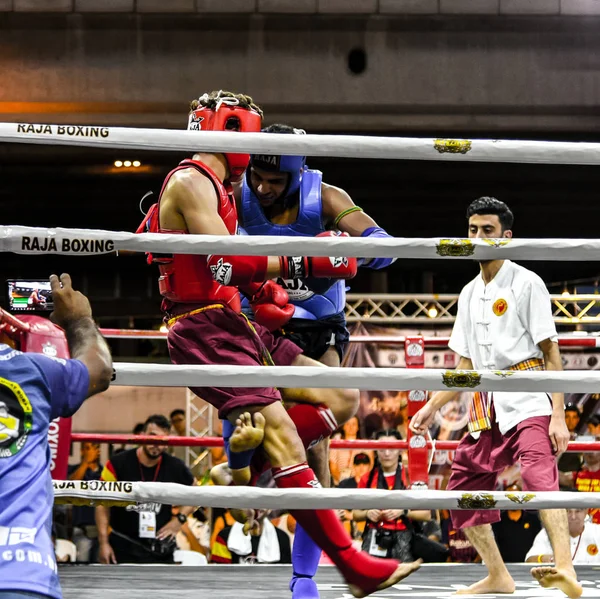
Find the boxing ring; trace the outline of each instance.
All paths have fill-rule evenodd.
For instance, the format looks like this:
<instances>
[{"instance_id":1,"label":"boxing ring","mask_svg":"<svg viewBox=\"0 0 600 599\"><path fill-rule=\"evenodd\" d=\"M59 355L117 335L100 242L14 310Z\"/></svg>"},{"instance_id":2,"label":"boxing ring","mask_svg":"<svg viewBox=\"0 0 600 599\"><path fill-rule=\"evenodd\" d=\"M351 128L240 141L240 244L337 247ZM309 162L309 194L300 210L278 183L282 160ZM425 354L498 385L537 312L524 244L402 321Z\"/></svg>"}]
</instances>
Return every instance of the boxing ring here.
<instances>
[{"instance_id":1,"label":"boxing ring","mask_svg":"<svg viewBox=\"0 0 600 599\"><path fill-rule=\"evenodd\" d=\"M121 251L204 254L346 256L440 259L600 260L600 239L481 239L445 238L393 239L345 238L246 237L150 234L80 229L48 229L18 226L0 226L0 251L27 254L97 255ZM227 133L115 128L73 128L74 134L66 126L0 123L0 142L52 144L152 150L257 152L296 155L429 160L460 160L600 165L600 144L488 140L414 139L353 136L285 135L253 133L231 135ZM335 441L331 447L359 448L394 447L409 450L409 474L413 487L407 491L317 489L267 489L224 487L182 487L166 483L87 483L60 480L55 474L55 495L58 501L81 503L125 504L151 500L184 505L258 507L306 507L308 499L312 508L349 508L416 507L428 509L512 509L550 507L596 507L600 499L593 493L546 493L446 492L425 490L428 459L434 450L456 449L457 442L437 442L411 433L405 442ZM409 418L424 404L429 390L597 392L600 387L600 372L580 371L454 371L423 368L423 355L428 343L424 338L405 338L407 369L202 366L115 363L114 385L167 386L259 386L336 388L344 381L344 387L371 390L408 390ZM205 566L194 568L175 566L75 566L59 567L65 598L146 598L152 594L181 599L211 593L216 599L287 597L290 566ZM401 583L376 594L380 597L446 597L483 576L483 566L455 564L426 565ZM153 443L210 447L223 443L219 438L174 438L71 434L69 429L62 438L80 441ZM529 575L529 566L510 565L519 597L563 597L559 591L542 589ZM351 596L335 568L321 567L316 578L322 599L346 599ZM576 567L587 597L600 597L600 567ZM600 444L570 444L570 451L600 450ZM589 339L581 346L598 347L597 339ZM3 326L17 326L7 316Z\"/></svg>"}]
</instances>

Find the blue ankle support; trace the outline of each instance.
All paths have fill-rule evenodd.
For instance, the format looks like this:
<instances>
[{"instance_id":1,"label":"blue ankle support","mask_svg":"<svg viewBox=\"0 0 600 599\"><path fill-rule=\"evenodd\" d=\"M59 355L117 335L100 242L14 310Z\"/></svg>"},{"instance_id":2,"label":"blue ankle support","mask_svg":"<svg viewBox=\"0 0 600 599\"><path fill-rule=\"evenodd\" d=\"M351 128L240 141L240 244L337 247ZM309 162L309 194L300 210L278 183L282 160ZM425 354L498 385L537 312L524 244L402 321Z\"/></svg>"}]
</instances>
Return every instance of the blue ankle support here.
<instances>
[{"instance_id":1,"label":"blue ankle support","mask_svg":"<svg viewBox=\"0 0 600 599\"><path fill-rule=\"evenodd\" d=\"M238 452L234 452L230 450L229 440L235 428L235 426L227 420L222 421L223 426L222 426L225 451L228 459L229 467L234 470L239 470L250 466L255 449Z\"/></svg>"}]
</instances>

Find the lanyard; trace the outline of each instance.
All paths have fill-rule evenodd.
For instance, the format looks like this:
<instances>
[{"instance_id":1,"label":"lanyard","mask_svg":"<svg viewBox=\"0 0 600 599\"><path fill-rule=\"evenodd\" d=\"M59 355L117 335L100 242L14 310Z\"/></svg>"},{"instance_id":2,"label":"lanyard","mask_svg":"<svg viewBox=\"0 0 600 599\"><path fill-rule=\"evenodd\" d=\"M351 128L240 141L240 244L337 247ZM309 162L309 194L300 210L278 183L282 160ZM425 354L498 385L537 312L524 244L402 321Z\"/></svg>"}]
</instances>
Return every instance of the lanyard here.
<instances>
[{"instance_id":1,"label":"lanyard","mask_svg":"<svg viewBox=\"0 0 600 599\"><path fill-rule=\"evenodd\" d=\"M583 532L579 535L579 536L576 548L575 547L575 552L573 553L572 560L574 560L576 555L579 548L579 547L581 540Z\"/></svg>"},{"instance_id":2,"label":"lanyard","mask_svg":"<svg viewBox=\"0 0 600 599\"><path fill-rule=\"evenodd\" d=\"M160 469L162 462L162 458L163 456L161 455L155 467L155 470L154 477L152 482L156 482ZM143 473L142 469L141 464L138 459L138 463L140 474L141 480L146 483Z\"/></svg>"}]
</instances>

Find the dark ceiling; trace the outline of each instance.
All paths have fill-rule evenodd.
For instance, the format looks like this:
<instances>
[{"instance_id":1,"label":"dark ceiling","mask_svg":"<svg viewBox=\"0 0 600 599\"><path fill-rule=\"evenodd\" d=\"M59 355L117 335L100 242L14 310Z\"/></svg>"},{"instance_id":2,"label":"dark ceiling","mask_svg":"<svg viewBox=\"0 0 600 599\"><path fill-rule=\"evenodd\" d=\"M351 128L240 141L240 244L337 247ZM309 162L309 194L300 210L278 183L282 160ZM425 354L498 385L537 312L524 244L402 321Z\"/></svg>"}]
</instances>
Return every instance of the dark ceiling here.
<instances>
[{"instance_id":1,"label":"dark ceiling","mask_svg":"<svg viewBox=\"0 0 600 599\"><path fill-rule=\"evenodd\" d=\"M541 165L330 159L310 159L309 164L324 171L324 181L344 188L382 226L395 236L412 237L460 236L466 235L465 209L470 200L483 195L492 195L507 202L516 215L515 235L521 237L597 237L600 169L596 167ZM161 152L130 152L13 144L0 144L0 197L3 225L53 226L134 231L142 217L138 206L142 195L151 190L158 194L164 175L186 155ZM0 274L2 278L47 277L52 271L72 272L75 284L91 295L97 315L107 317L159 317L159 300L155 284L156 272L140 257L118 257L110 256L79 258L60 256L35 257L4 254ZM390 268L387 283L389 293L456 293L477 272L474 264L462 261L399 261ZM599 264L590 262L529 263L549 283L600 277ZM362 272L352 283L352 290L367 294L375 289L370 273ZM112 167L116 159L141 160L142 168L125 170Z\"/></svg>"}]
</instances>

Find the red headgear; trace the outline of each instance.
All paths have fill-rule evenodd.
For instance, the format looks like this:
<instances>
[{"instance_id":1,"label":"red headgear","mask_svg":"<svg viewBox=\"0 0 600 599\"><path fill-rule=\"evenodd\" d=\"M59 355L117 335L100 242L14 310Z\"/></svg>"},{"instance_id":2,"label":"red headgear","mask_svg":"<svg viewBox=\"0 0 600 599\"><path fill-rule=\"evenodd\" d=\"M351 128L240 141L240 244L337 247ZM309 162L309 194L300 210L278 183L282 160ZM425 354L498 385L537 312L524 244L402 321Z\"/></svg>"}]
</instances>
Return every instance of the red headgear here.
<instances>
[{"instance_id":1,"label":"red headgear","mask_svg":"<svg viewBox=\"0 0 600 599\"><path fill-rule=\"evenodd\" d=\"M254 110L240 107L238 98L230 97L218 98L215 110L202 106L190 113L188 123L188 130L224 131L228 130L246 132L260 132L262 120L261 115ZM229 153L223 152L227 161L230 173L232 178L237 178L241 176L248 166L250 158L250 154ZM209 97L207 93L199 99L200 103Z\"/></svg>"}]
</instances>

